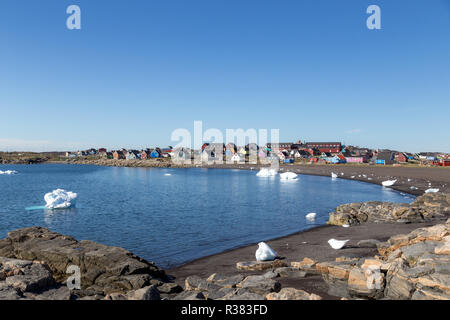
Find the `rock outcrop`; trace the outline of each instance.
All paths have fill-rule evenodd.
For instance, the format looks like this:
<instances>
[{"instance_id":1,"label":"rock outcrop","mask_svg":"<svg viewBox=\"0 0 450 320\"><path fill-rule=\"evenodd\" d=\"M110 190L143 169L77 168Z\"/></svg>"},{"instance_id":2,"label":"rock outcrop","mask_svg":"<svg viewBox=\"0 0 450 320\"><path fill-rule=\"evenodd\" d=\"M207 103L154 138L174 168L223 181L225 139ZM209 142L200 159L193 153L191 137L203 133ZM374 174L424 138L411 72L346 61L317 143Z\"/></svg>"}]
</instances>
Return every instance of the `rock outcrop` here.
<instances>
[{"instance_id":1,"label":"rock outcrop","mask_svg":"<svg viewBox=\"0 0 450 320\"><path fill-rule=\"evenodd\" d=\"M30 261L0 257L0 300L6 300L33 299L40 300L44 299L61 300L70 300L71 294L68 288L57 283L53 277L48 266L44 263L36 261Z\"/></svg>"},{"instance_id":2,"label":"rock outcrop","mask_svg":"<svg viewBox=\"0 0 450 320\"><path fill-rule=\"evenodd\" d=\"M355 225L370 222L374 223L397 222L416 222L429 221L434 218L446 218L450 216L450 194L446 193L425 193L424 195L417 197L415 201L410 204L394 203L374 201L358 203L343 204L337 207L335 211L330 213L328 224L337 225Z\"/></svg>"},{"instance_id":3,"label":"rock outcrop","mask_svg":"<svg viewBox=\"0 0 450 320\"><path fill-rule=\"evenodd\" d=\"M431 227L417 229L406 235L397 235L392 237L386 242L377 244L379 255L372 258L337 258L336 261L316 263L315 267L329 286L329 294L345 298L364 299L372 299L433 300L437 299L450 300L450 219L444 224L438 224Z\"/></svg>"},{"instance_id":4,"label":"rock outcrop","mask_svg":"<svg viewBox=\"0 0 450 320\"><path fill-rule=\"evenodd\" d=\"M179 300L266 300L320 300L322 297L293 288L285 288L281 289L281 285L278 279L282 277L303 278L306 276L306 272L294 267L281 267L256 275L244 275L240 274L228 276L213 274L206 279L195 276L188 277L185 281L185 290L179 294L172 297L170 299Z\"/></svg>"},{"instance_id":5,"label":"rock outcrop","mask_svg":"<svg viewBox=\"0 0 450 320\"><path fill-rule=\"evenodd\" d=\"M168 281L164 270L159 269L156 265L141 258L122 248L103 245L90 241L78 241L70 236L62 235L41 227L33 227L13 231L8 234L8 238L0 240L0 257L25 260L29 261L43 261L51 274L53 280L62 285L71 274L66 273L68 267L74 265L80 268L81 282L81 289L73 292L77 297L96 296L100 298L110 293L120 293L124 294L154 285L159 287Z\"/></svg>"}]
</instances>

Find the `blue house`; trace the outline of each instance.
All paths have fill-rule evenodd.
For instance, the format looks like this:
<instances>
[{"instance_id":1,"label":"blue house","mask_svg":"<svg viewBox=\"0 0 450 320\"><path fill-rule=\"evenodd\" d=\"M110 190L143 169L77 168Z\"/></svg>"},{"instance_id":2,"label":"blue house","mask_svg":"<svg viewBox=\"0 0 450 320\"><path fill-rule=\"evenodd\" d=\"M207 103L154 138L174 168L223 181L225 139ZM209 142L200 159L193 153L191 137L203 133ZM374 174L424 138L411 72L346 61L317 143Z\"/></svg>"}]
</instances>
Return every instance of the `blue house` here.
<instances>
[{"instance_id":1,"label":"blue house","mask_svg":"<svg viewBox=\"0 0 450 320\"><path fill-rule=\"evenodd\" d=\"M336 155L337 156L332 157L330 160L331 163L336 164L342 163L346 163L346 160Z\"/></svg>"},{"instance_id":2,"label":"blue house","mask_svg":"<svg viewBox=\"0 0 450 320\"><path fill-rule=\"evenodd\" d=\"M150 155L151 158L159 158L161 157L161 153L156 149L152 151Z\"/></svg>"}]
</instances>

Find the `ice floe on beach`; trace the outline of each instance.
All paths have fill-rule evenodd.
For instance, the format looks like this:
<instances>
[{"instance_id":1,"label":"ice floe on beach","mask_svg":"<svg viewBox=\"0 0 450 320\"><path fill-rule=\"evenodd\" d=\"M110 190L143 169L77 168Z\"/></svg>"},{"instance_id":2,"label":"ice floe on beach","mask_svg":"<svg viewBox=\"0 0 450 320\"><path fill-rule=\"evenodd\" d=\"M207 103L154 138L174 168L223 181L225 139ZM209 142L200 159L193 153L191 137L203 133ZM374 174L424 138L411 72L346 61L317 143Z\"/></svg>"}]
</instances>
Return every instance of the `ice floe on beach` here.
<instances>
[{"instance_id":1,"label":"ice floe on beach","mask_svg":"<svg viewBox=\"0 0 450 320\"><path fill-rule=\"evenodd\" d=\"M293 172L285 172L280 174L280 178L283 180L292 180L297 179L297 174Z\"/></svg>"},{"instance_id":2,"label":"ice floe on beach","mask_svg":"<svg viewBox=\"0 0 450 320\"><path fill-rule=\"evenodd\" d=\"M64 190L65 189L57 189L53 191L46 194L45 193L44 199L46 203L45 207L49 209L63 209L72 207L76 204L75 203L77 196L77 194L73 192Z\"/></svg>"},{"instance_id":3,"label":"ice floe on beach","mask_svg":"<svg viewBox=\"0 0 450 320\"><path fill-rule=\"evenodd\" d=\"M18 171L14 170L8 170L4 171L0 170L0 175L9 175L18 174Z\"/></svg>"},{"instance_id":4,"label":"ice floe on beach","mask_svg":"<svg viewBox=\"0 0 450 320\"><path fill-rule=\"evenodd\" d=\"M276 176L278 174L276 170L275 169L271 169L263 168L256 174L259 177L265 177Z\"/></svg>"},{"instance_id":5,"label":"ice floe on beach","mask_svg":"<svg viewBox=\"0 0 450 320\"><path fill-rule=\"evenodd\" d=\"M277 253L269 246L264 242L260 242L259 244L258 242L258 248L256 251L255 256L257 261L269 261L273 260L277 257Z\"/></svg>"},{"instance_id":6,"label":"ice floe on beach","mask_svg":"<svg viewBox=\"0 0 450 320\"><path fill-rule=\"evenodd\" d=\"M440 189L436 188L430 188L426 190L425 189L425 193L434 193L439 192Z\"/></svg>"},{"instance_id":7,"label":"ice floe on beach","mask_svg":"<svg viewBox=\"0 0 450 320\"><path fill-rule=\"evenodd\" d=\"M331 247L336 250L343 248L345 245L349 240L341 240L331 239L327 241Z\"/></svg>"},{"instance_id":8,"label":"ice floe on beach","mask_svg":"<svg viewBox=\"0 0 450 320\"><path fill-rule=\"evenodd\" d=\"M397 180L385 180L387 181L383 181L382 184L382 185L386 187L387 186L391 186L395 184Z\"/></svg>"}]
</instances>

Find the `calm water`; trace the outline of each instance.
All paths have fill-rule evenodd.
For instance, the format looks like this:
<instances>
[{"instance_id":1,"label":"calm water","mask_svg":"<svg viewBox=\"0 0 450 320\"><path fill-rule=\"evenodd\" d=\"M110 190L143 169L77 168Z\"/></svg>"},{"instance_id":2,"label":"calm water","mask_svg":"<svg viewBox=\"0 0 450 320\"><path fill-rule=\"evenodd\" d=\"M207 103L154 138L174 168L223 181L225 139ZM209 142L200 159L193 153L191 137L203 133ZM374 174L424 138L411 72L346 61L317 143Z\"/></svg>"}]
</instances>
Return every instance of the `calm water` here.
<instances>
[{"instance_id":1,"label":"calm water","mask_svg":"<svg viewBox=\"0 0 450 320\"><path fill-rule=\"evenodd\" d=\"M375 200L403 202L411 202L413 198L376 185L347 180L305 175L294 181L280 181L279 177L273 178L258 178L255 171L211 169L159 169L100 167L81 165L46 164L42 165L0 165L0 170L14 169L20 172L16 175L0 175L0 238L6 237L8 231L29 226L39 225L60 233L72 235L79 240L85 239L122 247L163 267L179 265L190 260L259 241L285 235L327 222L329 212L341 203ZM44 205L43 195L57 188L62 188L78 193L77 208L50 212L44 210L26 211L26 207ZM318 212L315 223L306 222L304 215L310 212Z\"/></svg>"}]
</instances>

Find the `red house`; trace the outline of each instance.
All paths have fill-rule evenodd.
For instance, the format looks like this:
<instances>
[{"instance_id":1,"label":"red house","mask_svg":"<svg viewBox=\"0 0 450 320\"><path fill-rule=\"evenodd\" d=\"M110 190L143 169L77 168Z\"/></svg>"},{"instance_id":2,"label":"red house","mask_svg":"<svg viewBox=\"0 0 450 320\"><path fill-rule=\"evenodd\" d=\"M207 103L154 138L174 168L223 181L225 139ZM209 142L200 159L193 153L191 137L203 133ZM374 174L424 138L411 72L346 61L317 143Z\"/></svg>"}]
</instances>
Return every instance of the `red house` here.
<instances>
[{"instance_id":1,"label":"red house","mask_svg":"<svg viewBox=\"0 0 450 320\"><path fill-rule=\"evenodd\" d=\"M395 160L400 163L404 163L408 162L408 158L407 157L404 153L400 152L398 152L395 156Z\"/></svg>"},{"instance_id":2,"label":"red house","mask_svg":"<svg viewBox=\"0 0 450 320\"><path fill-rule=\"evenodd\" d=\"M318 149L320 153L325 152L333 153L337 153L341 152L342 148L342 144L339 142L306 142L305 145L307 148L311 148L312 149L316 148Z\"/></svg>"}]
</instances>

